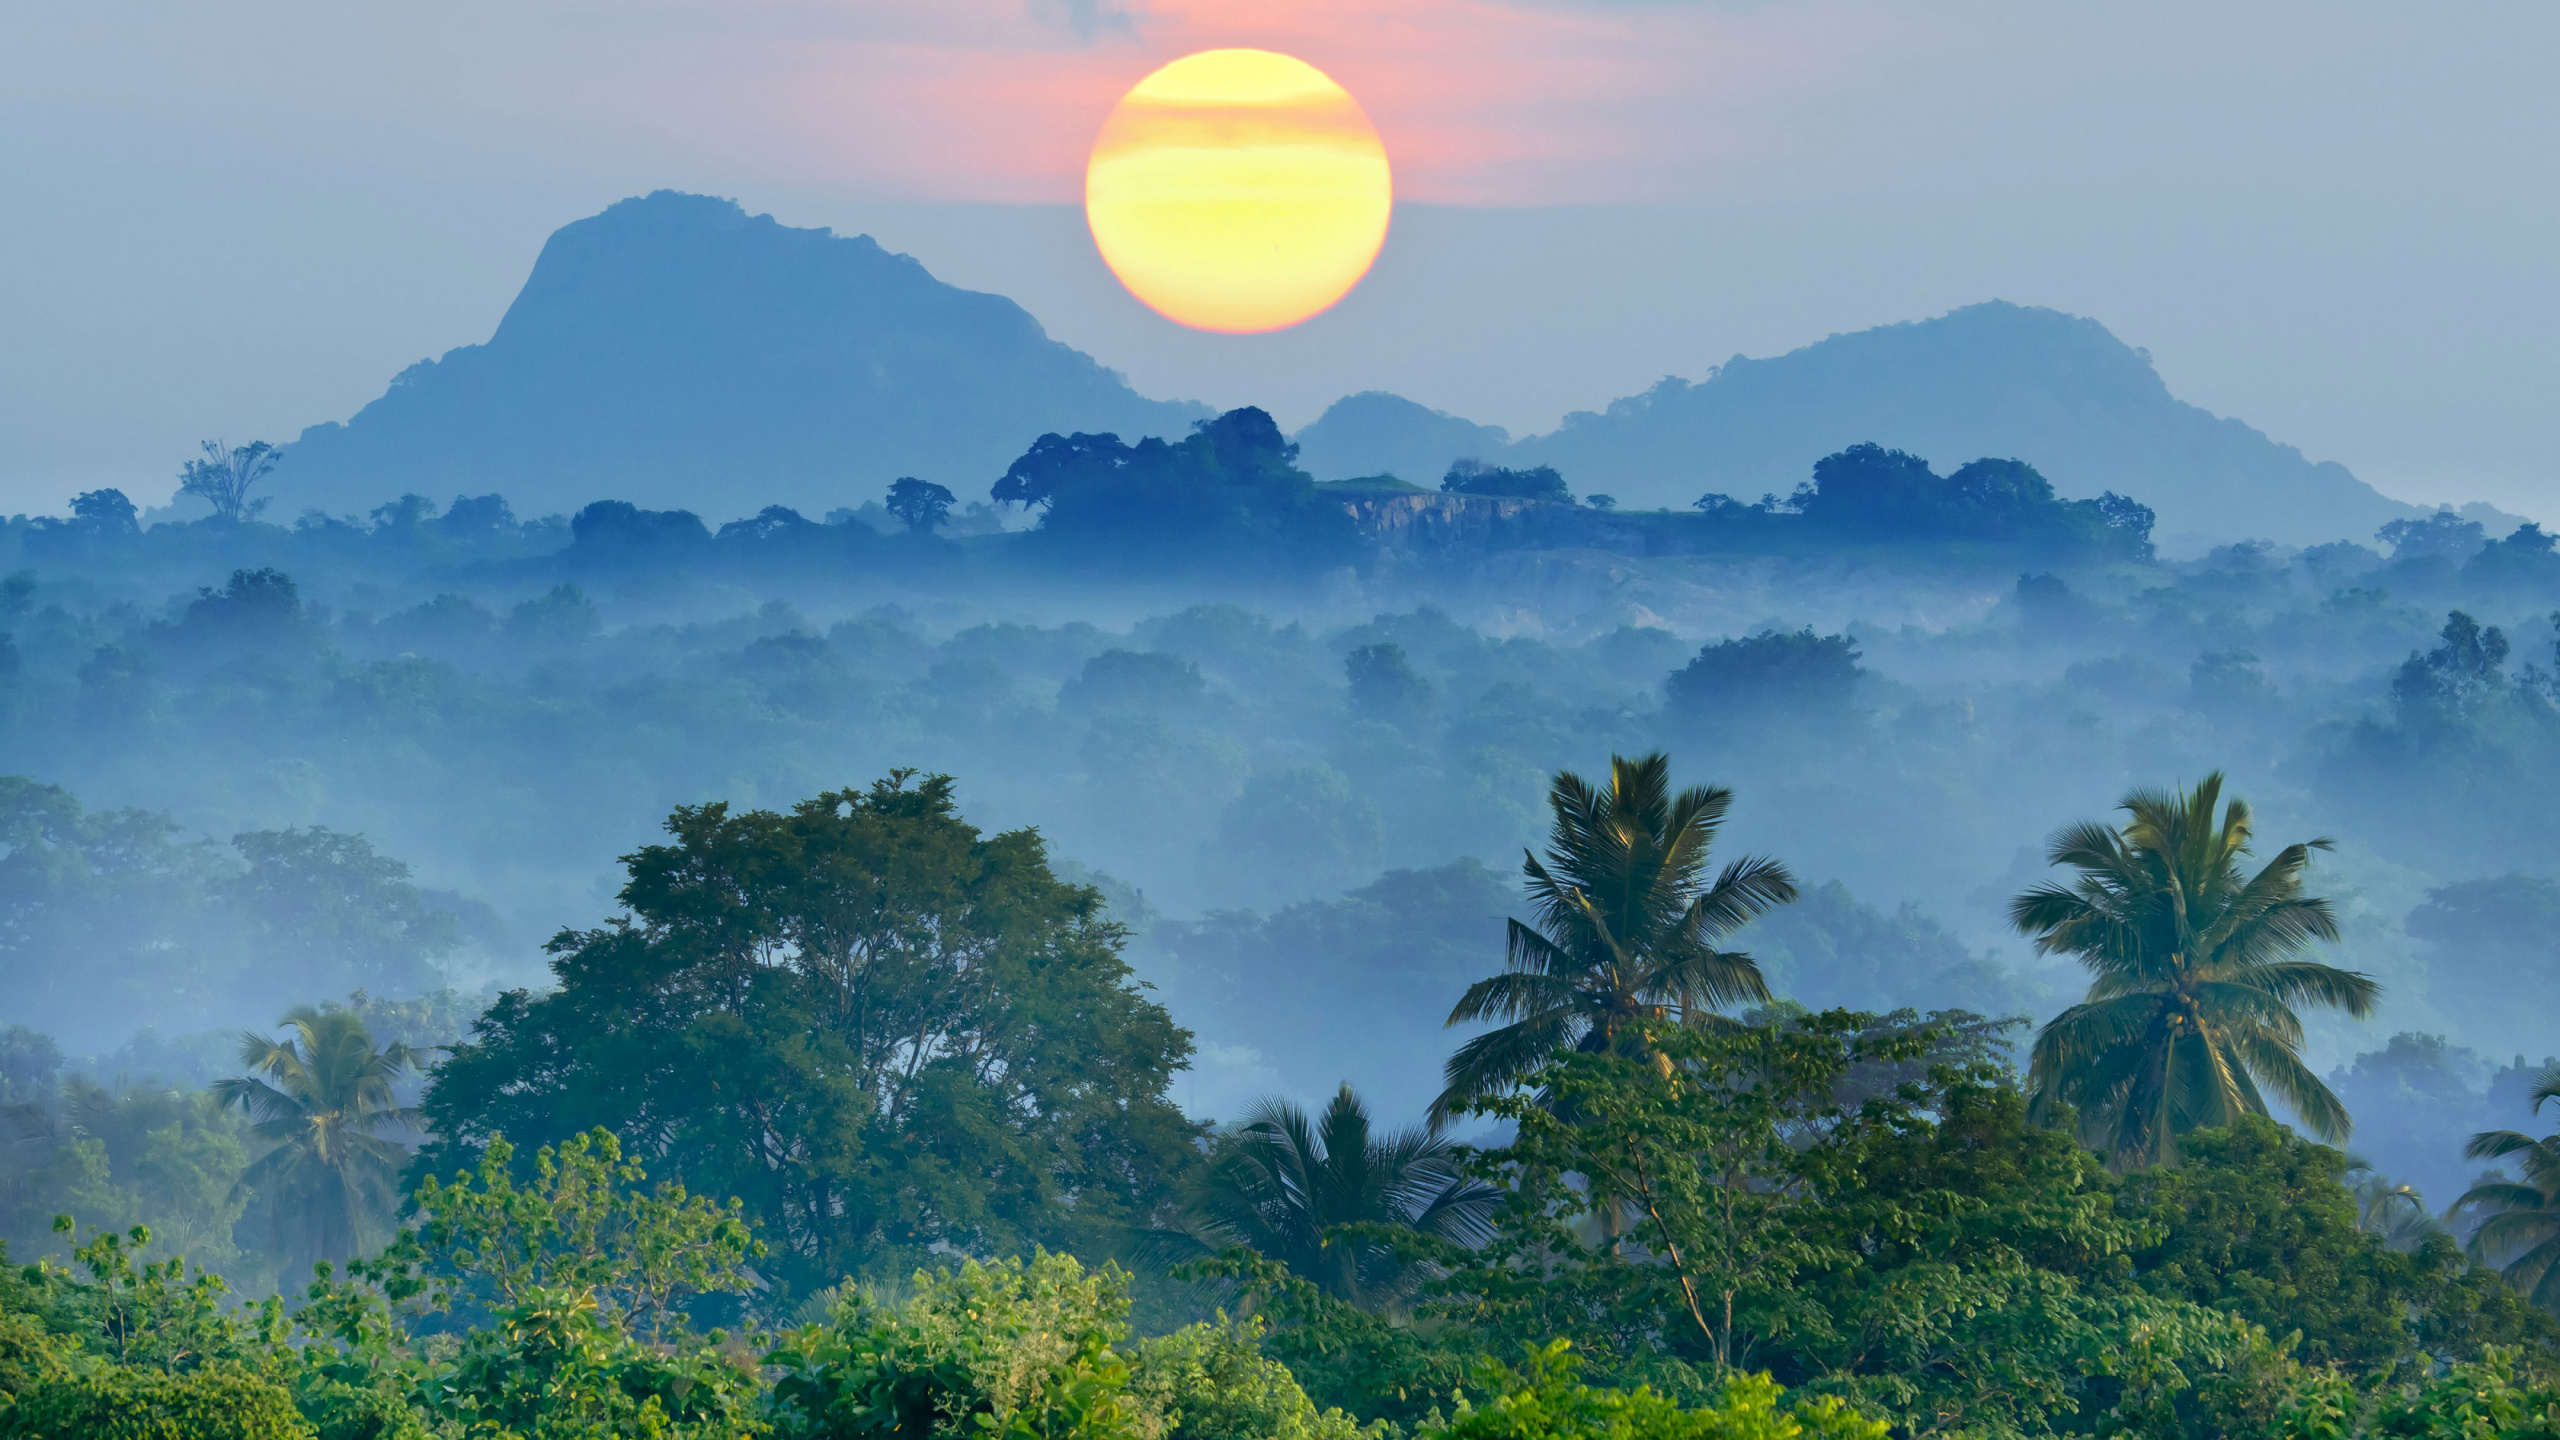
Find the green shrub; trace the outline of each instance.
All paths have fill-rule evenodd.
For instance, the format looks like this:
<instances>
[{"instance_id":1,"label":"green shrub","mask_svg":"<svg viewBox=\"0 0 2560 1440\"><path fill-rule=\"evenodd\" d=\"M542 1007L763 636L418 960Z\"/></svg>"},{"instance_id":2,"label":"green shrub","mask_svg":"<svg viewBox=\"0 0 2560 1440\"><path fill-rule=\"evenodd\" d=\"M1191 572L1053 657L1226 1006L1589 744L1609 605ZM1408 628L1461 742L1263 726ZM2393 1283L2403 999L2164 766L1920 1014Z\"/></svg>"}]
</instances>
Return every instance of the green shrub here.
<instances>
[{"instance_id":1,"label":"green shrub","mask_svg":"<svg viewBox=\"0 0 2560 1440\"><path fill-rule=\"evenodd\" d=\"M1444 1424L1422 1428L1419 1440L1885 1440L1887 1425L1864 1417L1832 1396L1781 1406L1782 1389L1764 1374L1730 1376L1709 1404L1690 1410L1644 1386L1629 1390L1593 1388L1578 1382L1579 1361L1562 1340L1530 1353L1523 1371L1488 1365L1483 1382L1495 1397L1481 1407L1462 1403L1456 1416Z\"/></svg>"},{"instance_id":2,"label":"green shrub","mask_svg":"<svg viewBox=\"0 0 2560 1440\"><path fill-rule=\"evenodd\" d=\"M2420 1383L2386 1386L2365 1394L2335 1369L2306 1369L2297 1373L2270 1426L2276 1440L2560 1440L2560 1387L2516 1375L2517 1352L2491 1346L2481 1361L2451 1365L2441 1374Z\"/></svg>"},{"instance_id":3,"label":"green shrub","mask_svg":"<svg viewBox=\"0 0 2560 1440\"><path fill-rule=\"evenodd\" d=\"M503 1440L730 1440L762 1433L754 1412L755 1379L721 1354L696 1350L672 1352L639 1343L600 1319L592 1292L533 1288L521 1303L499 1311L494 1325L471 1332L451 1365L429 1367L419 1391L426 1410L469 1436Z\"/></svg>"},{"instance_id":4,"label":"green shrub","mask_svg":"<svg viewBox=\"0 0 2560 1440\"><path fill-rule=\"evenodd\" d=\"M767 1358L783 1372L772 1393L777 1433L792 1440L929 1440L1357 1440L1385 1435L1383 1427L1365 1431L1347 1414L1315 1406L1284 1365L1261 1353L1258 1322L1200 1324L1128 1345L1128 1277L1114 1266L1088 1273L1071 1257L1041 1253L1029 1261L1011 1260L916 1277L913 1297L893 1306L861 1291L840 1304L828 1325L807 1327Z\"/></svg>"},{"instance_id":5,"label":"green shrub","mask_svg":"<svg viewBox=\"0 0 2560 1440\"><path fill-rule=\"evenodd\" d=\"M22 1394L0 1431L9 1440L313 1440L314 1431L298 1412L289 1393L272 1383L237 1369L216 1368L175 1375L147 1369L116 1368L38 1381Z\"/></svg>"},{"instance_id":6,"label":"green shrub","mask_svg":"<svg viewBox=\"0 0 2560 1440\"><path fill-rule=\"evenodd\" d=\"M1285 1365L1261 1353L1262 1325L1255 1320L1195 1324L1134 1346L1132 1388L1165 1418L1165 1440L1352 1440L1385 1433L1382 1425L1366 1431L1340 1409L1318 1409Z\"/></svg>"},{"instance_id":7,"label":"green shrub","mask_svg":"<svg viewBox=\"0 0 2560 1440\"><path fill-rule=\"evenodd\" d=\"M296 1396L298 1408L317 1430L317 1440L436 1440L420 1415L401 1396L379 1387L358 1386L341 1379L306 1372Z\"/></svg>"},{"instance_id":8,"label":"green shrub","mask_svg":"<svg viewBox=\"0 0 2560 1440\"><path fill-rule=\"evenodd\" d=\"M1114 1266L1088 1275L1072 1257L1041 1252L1028 1262L967 1263L956 1273L918 1274L913 1298L892 1308L859 1291L840 1305L831 1325L806 1329L767 1359L785 1371L773 1390L778 1433L796 1440L967 1437L971 1440L1164 1440L1163 1415L1130 1389L1131 1367L1111 1346L1126 1337L1127 1277Z\"/></svg>"}]
</instances>

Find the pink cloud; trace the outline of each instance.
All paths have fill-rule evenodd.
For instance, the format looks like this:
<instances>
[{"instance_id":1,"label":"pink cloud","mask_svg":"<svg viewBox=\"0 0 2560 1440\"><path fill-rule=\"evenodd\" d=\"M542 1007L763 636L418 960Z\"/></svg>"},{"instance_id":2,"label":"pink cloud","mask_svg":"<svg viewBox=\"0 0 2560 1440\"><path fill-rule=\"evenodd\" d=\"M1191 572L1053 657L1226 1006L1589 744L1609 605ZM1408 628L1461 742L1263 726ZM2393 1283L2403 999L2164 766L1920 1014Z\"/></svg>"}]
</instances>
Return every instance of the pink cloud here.
<instances>
[{"instance_id":1,"label":"pink cloud","mask_svg":"<svg viewBox=\"0 0 2560 1440\"><path fill-rule=\"evenodd\" d=\"M728 53L728 64L693 59L717 79L698 90L652 96L655 118L771 174L927 198L1070 202L1078 199L1087 149L1103 117L1126 88L1158 65L1201 49L1247 44L1293 54L1331 73L1359 98L1386 140L1403 199L1495 205L1654 198L1694 191L1714 167L1771 151L1752 112L1808 82L1889 44L1897 28L1848 3L1735 12L1702 6L1534 8L1471 0L1154 0L1141 11L1076 28L1010 0L947 0L934 6L867 4L857 13L794 4L760 11L765 23L698 38Z\"/></svg>"}]
</instances>

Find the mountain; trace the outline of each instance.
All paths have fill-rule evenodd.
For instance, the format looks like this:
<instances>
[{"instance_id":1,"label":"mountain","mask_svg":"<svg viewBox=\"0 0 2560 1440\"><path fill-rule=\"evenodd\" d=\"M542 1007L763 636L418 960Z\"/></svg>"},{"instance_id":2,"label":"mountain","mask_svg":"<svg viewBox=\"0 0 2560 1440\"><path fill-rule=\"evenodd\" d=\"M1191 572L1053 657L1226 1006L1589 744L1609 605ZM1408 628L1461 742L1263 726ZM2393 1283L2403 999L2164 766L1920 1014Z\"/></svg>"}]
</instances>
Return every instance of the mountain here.
<instances>
[{"instance_id":1,"label":"mountain","mask_svg":"<svg viewBox=\"0 0 2560 1440\"><path fill-rule=\"evenodd\" d=\"M1926 457L1942 472L1983 456L2025 459L2071 498L2114 490L2153 506L2164 542L2265 538L2298 545L2345 539L2371 543L2376 527L2419 510L2379 494L2337 463L2316 463L2237 420L2218 417L2172 396L2144 352L2125 345L2094 320L1994 301L1928 320L1839 335L1772 359L1736 357L1697 383L1668 378L1646 393L1568 416L1556 431L1494 448L1461 433L1467 422L1383 394L1358 395L1339 402L1297 438L1320 480L1390 469L1416 483L1432 483L1450 461L1465 456L1512 466L1553 464L1579 494L1608 493L1627 506L1681 507L1712 491L1747 500L1789 492L1808 478L1813 460L1868 440Z\"/></svg>"},{"instance_id":2,"label":"mountain","mask_svg":"<svg viewBox=\"0 0 2560 1440\"><path fill-rule=\"evenodd\" d=\"M779 502L813 514L878 497L893 478L911 474L978 497L1035 436L1050 430L1181 436L1206 407L1146 399L1093 359L1054 340L1012 300L954 288L868 238L784 226L723 199L665 191L621 202L555 232L490 340L411 367L349 421L307 429L274 475L274 514L362 511L404 494L504 493L520 514L569 511L601 497L701 511L715 520Z\"/></svg>"},{"instance_id":3,"label":"mountain","mask_svg":"<svg viewBox=\"0 0 2560 1440\"><path fill-rule=\"evenodd\" d=\"M1386 392L1368 391L1336 401L1322 416L1292 437L1300 447L1300 467L1327 480L1387 474L1427 487L1436 485L1456 458L1480 458L1505 451L1512 437L1500 426L1479 425Z\"/></svg>"}]
</instances>

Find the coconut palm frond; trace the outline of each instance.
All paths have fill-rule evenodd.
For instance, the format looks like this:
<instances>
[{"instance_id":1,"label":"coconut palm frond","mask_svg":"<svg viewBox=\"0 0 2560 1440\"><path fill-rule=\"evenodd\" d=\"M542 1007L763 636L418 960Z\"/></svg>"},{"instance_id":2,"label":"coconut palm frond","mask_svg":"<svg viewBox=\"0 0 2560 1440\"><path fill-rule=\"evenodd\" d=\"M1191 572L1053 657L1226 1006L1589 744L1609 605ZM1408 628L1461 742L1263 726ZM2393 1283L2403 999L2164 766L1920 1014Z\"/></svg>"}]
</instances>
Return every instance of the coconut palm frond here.
<instances>
[{"instance_id":1,"label":"coconut palm frond","mask_svg":"<svg viewBox=\"0 0 2560 1440\"><path fill-rule=\"evenodd\" d=\"M1643 1048L1646 1029L1663 1023L1706 1024L1717 1010L1766 1001L1770 992L1755 960L1716 942L1799 893L1785 866L1764 857L1743 857L1710 876L1708 856L1733 802L1730 790L1700 786L1673 793L1668 757L1658 754L1613 757L1605 787L1568 771L1553 778L1549 795L1552 824L1545 852L1526 855L1522 872L1533 916L1508 924L1505 973L1473 984L1452 1008L1448 1023L1509 1022L1463 1043L1446 1063L1446 1087L1431 1109L1433 1123L1516 1085L1566 1047L1609 1052Z\"/></svg>"},{"instance_id":2,"label":"coconut palm frond","mask_svg":"<svg viewBox=\"0 0 2560 1440\"><path fill-rule=\"evenodd\" d=\"M2545 1102L2560 1100L2560 1060L2546 1061L2543 1068L2537 1072L2529 1094L2532 1109L2538 1114Z\"/></svg>"},{"instance_id":3,"label":"coconut palm frond","mask_svg":"<svg viewBox=\"0 0 2560 1440\"><path fill-rule=\"evenodd\" d=\"M2044 1096L2088 1111L2095 1104L2112 1103L2120 1091L2120 1082L2109 1077L2119 1069L2143 1062L2136 1042L2159 1024L2160 1006L2156 997L2133 995L2088 1001L2065 1010L2039 1032L2031 1048L2028 1086L2031 1102Z\"/></svg>"},{"instance_id":4,"label":"coconut palm frond","mask_svg":"<svg viewBox=\"0 0 2560 1440\"><path fill-rule=\"evenodd\" d=\"M1383 1226L1473 1246L1488 1237L1498 1193L1459 1174L1447 1139L1430 1126L1380 1133L1359 1096L1345 1085L1320 1114L1275 1098L1254 1106L1244 1124L1221 1141L1204 1181L1191 1194L1180 1226L1136 1231L1123 1248L1133 1260L1166 1266L1242 1243L1342 1299L1374 1308L1393 1308L1408 1299L1428 1274L1373 1234Z\"/></svg>"},{"instance_id":5,"label":"coconut palm frond","mask_svg":"<svg viewBox=\"0 0 2560 1440\"><path fill-rule=\"evenodd\" d=\"M2380 1000L2381 986L2369 976L2316 961L2286 960L2208 967L2199 973L2207 984L2226 984L2258 991L2288 1013L2298 1006L2318 1006L2336 1009L2356 1018L2367 1018Z\"/></svg>"},{"instance_id":6,"label":"coconut palm frond","mask_svg":"<svg viewBox=\"0 0 2560 1440\"><path fill-rule=\"evenodd\" d=\"M2057 832L2047 847L2049 859L2076 872L2069 882L2036 885L2011 901L2009 917L2043 954L2071 954L2092 974L2087 999L2044 1026L2031 1052L2030 1095L2042 1114L2071 1103L2119 1168L2167 1161L2182 1131L2270 1111L2270 1095L2323 1138L2344 1138L2352 1121L2333 1093L2301 1062L2301 1008L2317 1005L2360 1017L2371 1014L2381 992L2371 977L2304 957L2314 947L2340 938L2332 906L2302 889L2319 839L2288 846L2250 875L2240 865L2253 846L2254 818L2244 800L2224 797L2224 778L2216 772L2186 791L2139 789L2120 801L2121 826L2081 823Z\"/></svg>"},{"instance_id":7,"label":"coconut palm frond","mask_svg":"<svg viewBox=\"0 0 2560 1440\"><path fill-rule=\"evenodd\" d=\"M2253 1028L2236 1028L2230 1037L2231 1048L2247 1072L2299 1118L2306 1130L2326 1143L2341 1144L2352 1134L2352 1119L2334 1092L2301 1060L2299 1033L2287 1040ZM2255 1109L2265 1114L2263 1101Z\"/></svg>"},{"instance_id":8,"label":"coconut palm frond","mask_svg":"<svg viewBox=\"0 0 2560 1440\"><path fill-rule=\"evenodd\" d=\"M1586 1022L1576 1010L1559 1007L1528 1016L1508 1026L1475 1037L1461 1044L1446 1065L1444 1091L1434 1101L1429 1114L1430 1123L1443 1124L1465 1106L1504 1090L1577 1041Z\"/></svg>"},{"instance_id":9,"label":"coconut palm frond","mask_svg":"<svg viewBox=\"0 0 2560 1440\"><path fill-rule=\"evenodd\" d=\"M1700 951L1674 958L1647 974L1644 988L1664 998L1668 1007L1685 1017L1691 1012L1711 1012L1749 1004L1765 1004L1773 997L1757 962L1745 952Z\"/></svg>"},{"instance_id":10,"label":"coconut palm frond","mask_svg":"<svg viewBox=\"0 0 2560 1440\"><path fill-rule=\"evenodd\" d=\"M1799 899L1799 892L1791 873L1782 863L1766 857L1746 856L1727 865L1711 888L1690 902L1678 928L1683 936L1703 945L1733 933L1771 910Z\"/></svg>"}]
</instances>

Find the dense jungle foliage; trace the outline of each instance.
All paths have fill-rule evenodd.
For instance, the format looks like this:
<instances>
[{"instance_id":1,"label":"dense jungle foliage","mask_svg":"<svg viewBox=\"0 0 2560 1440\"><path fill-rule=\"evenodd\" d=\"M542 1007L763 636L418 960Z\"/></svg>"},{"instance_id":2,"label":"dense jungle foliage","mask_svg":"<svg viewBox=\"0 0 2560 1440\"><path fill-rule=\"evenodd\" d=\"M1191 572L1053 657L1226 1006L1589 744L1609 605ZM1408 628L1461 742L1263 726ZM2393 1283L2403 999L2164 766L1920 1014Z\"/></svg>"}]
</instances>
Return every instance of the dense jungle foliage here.
<instances>
[{"instance_id":1,"label":"dense jungle foliage","mask_svg":"<svg viewBox=\"0 0 2560 1440\"><path fill-rule=\"evenodd\" d=\"M78 1092L55 1109L93 1180L155 1181L192 1156L199 1203L253 1196L310 1280L250 1302L148 1225L84 1231L64 1212L45 1257L0 1284L0 1434L205 1436L1113 1436L1984 1435L2537 1434L2559 1403L2560 1332L2477 1244L2391 1230L2348 1189L2346 1156L2280 1126L2259 1095L2298 1080L2296 1004L2361 1004L2360 978L2310 957L2328 901L2302 892L2296 848L2249 875L2250 813L2216 788L2130 797L2124 827L2064 831L2052 853L2087 878L2020 897L2020 925L2092 967L2091 1008L2141 991L2109 970L2153 946L2201 965L2202 996L2251 992L2262 1038L2220 1021L2153 1041L2173 1082L2189 1045L2231 1043L2242 1089L2151 1101L2140 1068L2047 1048L2072 1017L2048 1025L2022 1084L2005 1023L1960 1011L1815 1012L1773 999L1755 957L1721 945L1795 889L1777 861L1712 856L1728 793L1675 791L1660 755L1615 761L1605 782L1561 774L1506 966L1459 997L1450 1018L1511 1017L1453 1052L1443 1109L1502 1122L1479 1143L1377 1127L1348 1087L1320 1117L1277 1101L1225 1130L1188 1122L1166 1094L1193 1041L1130 975L1100 891L1059 880L1035 831L987 835L958 815L949 778L902 773L777 812L684 806L627 863L622 915L554 939L551 987L506 992L438 1057L374 1036L356 1008L302 1008L205 1095ZM134 1105L158 1105L120 1165L87 1126ZM405 1108L393 1087L423 1065L425 1097Z\"/></svg>"},{"instance_id":2,"label":"dense jungle foliage","mask_svg":"<svg viewBox=\"0 0 2560 1440\"><path fill-rule=\"evenodd\" d=\"M1235 411L1178 443L1044 436L979 505L916 483L816 521L778 508L723 526L612 501L523 522L495 495L264 524L243 475L212 520L145 519L110 491L0 536L0 922L0 1435L1800 1436L2516 1434L2560 1431L2550 1313L2560 1292L2560 1140L2545 1133L2560 876L2543 873L2560 718L2553 539L2438 514L2355 544L2161 559L2136 501L2070 501L2014 460L1954 470L1871 445L1826 458L1792 499L1628 516L1538 470L1315 486L1260 411Z\"/></svg>"}]
</instances>

